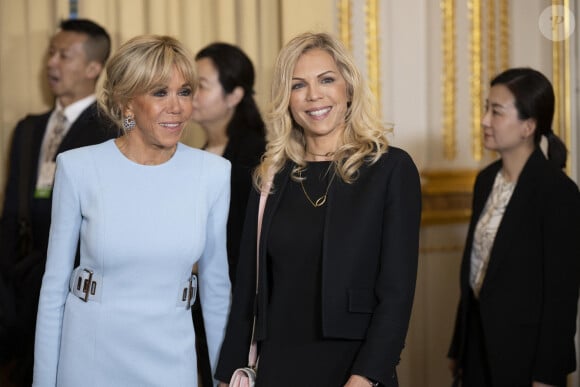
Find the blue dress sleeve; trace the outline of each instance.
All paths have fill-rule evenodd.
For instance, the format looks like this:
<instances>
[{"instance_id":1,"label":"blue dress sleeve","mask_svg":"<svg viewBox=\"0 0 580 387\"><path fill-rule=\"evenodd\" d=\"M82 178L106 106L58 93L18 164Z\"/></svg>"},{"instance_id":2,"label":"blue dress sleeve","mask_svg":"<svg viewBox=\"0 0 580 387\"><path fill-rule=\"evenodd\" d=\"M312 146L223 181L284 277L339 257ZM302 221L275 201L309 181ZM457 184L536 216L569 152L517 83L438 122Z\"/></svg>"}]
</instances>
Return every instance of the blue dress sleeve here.
<instances>
[{"instance_id":1,"label":"blue dress sleeve","mask_svg":"<svg viewBox=\"0 0 580 387\"><path fill-rule=\"evenodd\" d=\"M230 199L230 175L231 169L229 163L219 163L220 168L209 170L208 184L210 188L210 196L212 200L210 203L206 228L206 239L203 254L198 263L198 268L201 303L202 307L212 374L215 373L217 360L225 332L225 327L230 304L231 287L229 277L226 243L226 225L228 216Z\"/></svg>"},{"instance_id":2,"label":"blue dress sleeve","mask_svg":"<svg viewBox=\"0 0 580 387\"><path fill-rule=\"evenodd\" d=\"M60 343L64 308L69 290L69 280L73 267L78 243L81 220L81 210L78 192L75 184L77 180L72 175L67 161L63 155L58 155L55 179L53 191L52 221L50 230L45 273L43 277L39 303L36 331L33 382L33 387L50 386L56 386L57 369L60 352Z\"/></svg>"}]
</instances>

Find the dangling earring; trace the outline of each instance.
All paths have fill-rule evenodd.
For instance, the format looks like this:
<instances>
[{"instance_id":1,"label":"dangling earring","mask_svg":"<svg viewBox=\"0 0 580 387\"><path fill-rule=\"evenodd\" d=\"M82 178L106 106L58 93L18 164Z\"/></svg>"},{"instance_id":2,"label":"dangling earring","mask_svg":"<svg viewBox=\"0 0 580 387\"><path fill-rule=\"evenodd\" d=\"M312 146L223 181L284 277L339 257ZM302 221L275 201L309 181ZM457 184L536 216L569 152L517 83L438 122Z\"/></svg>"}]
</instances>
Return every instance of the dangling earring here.
<instances>
[{"instance_id":1,"label":"dangling earring","mask_svg":"<svg viewBox=\"0 0 580 387\"><path fill-rule=\"evenodd\" d=\"M126 116L123 120L123 127L126 131L130 131L131 130L135 127L136 123L133 117L133 116L128 115L130 116Z\"/></svg>"}]
</instances>

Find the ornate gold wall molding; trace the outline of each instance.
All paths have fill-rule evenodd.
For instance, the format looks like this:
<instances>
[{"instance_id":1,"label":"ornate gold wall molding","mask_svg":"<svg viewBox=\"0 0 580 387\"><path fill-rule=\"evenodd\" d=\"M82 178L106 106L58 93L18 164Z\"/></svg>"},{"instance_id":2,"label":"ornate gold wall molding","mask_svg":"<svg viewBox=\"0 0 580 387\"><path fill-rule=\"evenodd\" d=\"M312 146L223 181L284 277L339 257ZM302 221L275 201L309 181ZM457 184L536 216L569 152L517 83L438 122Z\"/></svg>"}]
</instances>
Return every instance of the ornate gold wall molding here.
<instances>
[{"instance_id":1,"label":"ornate gold wall molding","mask_svg":"<svg viewBox=\"0 0 580 387\"><path fill-rule=\"evenodd\" d=\"M339 29L339 36L341 40L348 50L351 50L352 40L351 23L352 13L351 9L350 0L338 0L338 7Z\"/></svg>"},{"instance_id":2,"label":"ornate gold wall molding","mask_svg":"<svg viewBox=\"0 0 580 387\"><path fill-rule=\"evenodd\" d=\"M367 0L365 7L366 43L367 64L368 78L370 88L376 99L379 108L381 105L381 96L380 81L379 60L380 56L379 41L379 0ZM378 110L380 113L380 108Z\"/></svg>"},{"instance_id":3,"label":"ornate gold wall molding","mask_svg":"<svg viewBox=\"0 0 580 387\"><path fill-rule=\"evenodd\" d=\"M464 249L464 244L459 245L455 244L453 245L431 246L423 247L422 245L419 249L419 254L444 254L462 252Z\"/></svg>"},{"instance_id":4,"label":"ornate gold wall molding","mask_svg":"<svg viewBox=\"0 0 580 387\"><path fill-rule=\"evenodd\" d=\"M377 111L381 114L380 55L379 26L380 13L379 15L379 4L380 0L366 0L364 4L364 36L365 58L367 73L367 79L369 87L376 99L377 103ZM352 51L353 39L352 27L353 23L352 0L337 0L338 16L338 35L348 49ZM362 15L357 13L354 18L357 18ZM362 4L357 1L355 5Z\"/></svg>"},{"instance_id":5,"label":"ornate gold wall molding","mask_svg":"<svg viewBox=\"0 0 580 387\"><path fill-rule=\"evenodd\" d=\"M469 0L468 7L470 26L469 49L469 90L471 109L471 115L469 119L469 125L471 132L470 146L474 160L481 161L484 152L482 137L481 122L483 111L483 102L489 80L499 72L509 66L509 0ZM443 96L442 117L443 154L446 159L453 160L456 156L457 151L456 136L456 95L457 87L456 4L456 0L441 0L442 34L442 92Z\"/></svg>"},{"instance_id":6,"label":"ornate gold wall molding","mask_svg":"<svg viewBox=\"0 0 580 387\"><path fill-rule=\"evenodd\" d=\"M509 49L509 41L510 37L509 32L509 5L508 0L499 0L500 38L500 45L499 49L500 59L500 68L502 71L508 68L510 60Z\"/></svg>"},{"instance_id":7,"label":"ornate gold wall molding","mask_svg":"<svg viewBox=\"0 0 580 387\"><path fill-rule=\"evenodd\" d=\"M443 114L443 126L442 131L444 147L444 157L451 160L455 158L456 154L456 73L457 69L456 62L456 26L455 11L456 7L455 0L442 0L441 4L443 32L442 34L443 66L442 82L443 104L442 108Z\"/></svg>"},{"instance_id":8,"label":"ornate gold wall molding","mask_svg":"<svg viewBox=\"0 0 580 387\"><path fill-rule=\"evenodd\" d=\"M423 224L439 224L461 222L467 222L471 214L472 194L473 186L478 170L426 170L421 173L423 202L422 219Z\"/></svg>"},{"instance_id":9,"label":"ornate gold wall molding","mask_svg":"<svg viewBox=\"0 0 580 387\"><path fill-rule=\"evenodd\" d=\"M496 75L509 67L509 5L508 0L488 0L482 3L482 7L485 7L486 21L487 28L482 29L482 35L487 41L487 66L486 81L488 81Z\"/></svg>"},{"instance_id":10,"label":"ornate gold wall molding","mask_svg":"<svg viewBox=\"0 0 580 387\"><path fill-rule=\"evenodd\" d=\"M475 160L481 160L483 155L483 151L481 129L482 107L482 84L483 80L482 67L482 25L481 0L469 0L468 6L470 13L471 28L470 41L470 76L471 74L470 83L471 113L472 153Z\"/></svg>"},{"instance_id":11,"label":"ornate gold wall molding","mask_svg":"<svg viewBox=\"0 0 580 387\"><path fill-rule=\"evenodd\" d=\"M495 0L487 0L487 53L488 57L487 62L487 73L488 77L492 77L497 73L498 69L497 63L496 36L496 21L497 23L496 14L496 4Z\"/></svg>"},{"instance_id":12,"label":"ornate gold wall molding","mask_svg":"<svg viewBox=\"0 0 580 387\"><path fill-rule=\"evenodd\" d=\"M571 19L570 10L570 4L569 0L552 0L552 15L560 15L563 7L564 14L559 16L563 17L562 22L564 28L552 28L552 80L555 96L555 111L553 125L554 132L559 136L569 149L571 148L571 132L572 128L571 119L572 114L571 107L571 85L570 64L571 60L570 51L570 23ZM570 163L567 163L567 170L569 174L571 170ZM564 36L560 36L563 32Z\"/></svg>"}]
</instances>

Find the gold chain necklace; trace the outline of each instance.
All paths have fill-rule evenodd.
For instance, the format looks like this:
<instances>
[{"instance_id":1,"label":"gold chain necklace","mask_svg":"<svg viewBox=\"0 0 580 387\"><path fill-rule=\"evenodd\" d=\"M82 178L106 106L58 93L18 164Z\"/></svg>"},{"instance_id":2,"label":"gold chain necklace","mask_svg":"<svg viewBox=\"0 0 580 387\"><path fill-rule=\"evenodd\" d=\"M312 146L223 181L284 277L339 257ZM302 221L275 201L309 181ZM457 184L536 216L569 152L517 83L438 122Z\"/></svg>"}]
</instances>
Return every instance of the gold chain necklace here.
<instances>
[{"instance_id":1,"label":"gold chain necklace","mask_svg":"<svg viewBox=\"0 0 580 387\"><path fill-rule=\"evenodd\" d=\"M304 186L303 183L302 175L302 171L300 170L299 174L300 182L303 192L308 201L310 202L313 207L317 208L323 206L326 202L329 189L334 179L336 173L334 171L327 186L324 194L314 201L311 198L306 191Z\"/></svg>"},{"instance_id":2,"label":"gold chain necklace","mask_svg":"<svg viewBox=\"0 0 580 387\"><path fill-rule=\"evenodd\" d=\"M335 153L336 152L329 152L322 154L315 153L311 152L307 149L305 149L306 153L307 153L313 156L325 157L330 158L334 157Z\"/></svg>"}]
</instances>

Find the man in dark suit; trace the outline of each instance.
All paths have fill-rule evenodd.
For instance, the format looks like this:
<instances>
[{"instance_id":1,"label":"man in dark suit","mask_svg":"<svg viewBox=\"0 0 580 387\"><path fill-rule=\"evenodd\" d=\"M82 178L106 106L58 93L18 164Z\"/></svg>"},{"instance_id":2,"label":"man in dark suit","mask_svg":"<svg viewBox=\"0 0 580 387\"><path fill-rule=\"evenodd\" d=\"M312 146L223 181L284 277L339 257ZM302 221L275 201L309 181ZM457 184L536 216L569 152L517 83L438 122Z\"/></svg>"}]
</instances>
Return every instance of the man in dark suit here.
<instances>
[{"instance_id":1,"label":"man in dark suit","mask_svg":"<svg viewBox=\"0 0 580 387\"><path fill-rule=\"evenodd\" d=\"M67 150L102 142L114 136L113 128L98 115L95 93L96 83L110 52L110 36L101 26L89 20L81 19L62 20L59 30L51 39L47 57L47 76L48 84L55 98L55 105L51 111L38 115L28 115L18 123L14 131L10 155L10 165L4 200L0 233L0 273L4 275L4 281L13 287L16 304L14 331L9 334L9 343L4 343L10 352L12 382L17 386L31 385L33 350L36 312L48 241L52 202L52 186L54 178L56 154Z\"/></svg>"}]
</instances>

